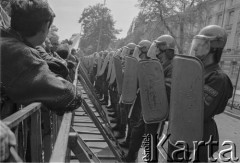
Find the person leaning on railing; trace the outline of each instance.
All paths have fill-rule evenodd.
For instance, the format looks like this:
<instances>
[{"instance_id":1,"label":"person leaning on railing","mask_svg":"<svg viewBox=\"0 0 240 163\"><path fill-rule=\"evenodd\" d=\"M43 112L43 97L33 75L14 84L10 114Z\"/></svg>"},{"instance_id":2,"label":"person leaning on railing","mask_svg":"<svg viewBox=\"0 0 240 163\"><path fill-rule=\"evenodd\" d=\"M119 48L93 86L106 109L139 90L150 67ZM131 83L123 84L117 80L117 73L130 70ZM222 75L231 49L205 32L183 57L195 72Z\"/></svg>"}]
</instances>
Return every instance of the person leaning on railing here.
<instances>
[{"instance_id":1,"label":"person leaning on railing","mask_svg":"<svg viewBox=\"0 0 240 163\"><path fill-rule=\"evenodd\" d=\"M0 119L0 161L3 161L9 158L10 154L9 147L11 146L15 146L16 144L16 139L14 134Z\"/></svg>"},{"instance_id":2,"label":"person leaning on railing","mask_svg":"<svg viewBox=\"0 0 240 163\"><path fill-rule=\"evenodd\" d=\"M34 47L42 44L46 38L55 15L46 0L14 0L11 5L12 10L11 17L11 27L6 29L1 28L0 46L1 48L1 107L1 115L4 110L4 104L7 101L11 101L20 104L26 105L35 102L41 102L49 109L61 114L67 111L72 111L82 104L80 94L75 89L74 85L66 80L50 71L47 63L39 57L39 52Z\"/></svg>"}]
</instances>

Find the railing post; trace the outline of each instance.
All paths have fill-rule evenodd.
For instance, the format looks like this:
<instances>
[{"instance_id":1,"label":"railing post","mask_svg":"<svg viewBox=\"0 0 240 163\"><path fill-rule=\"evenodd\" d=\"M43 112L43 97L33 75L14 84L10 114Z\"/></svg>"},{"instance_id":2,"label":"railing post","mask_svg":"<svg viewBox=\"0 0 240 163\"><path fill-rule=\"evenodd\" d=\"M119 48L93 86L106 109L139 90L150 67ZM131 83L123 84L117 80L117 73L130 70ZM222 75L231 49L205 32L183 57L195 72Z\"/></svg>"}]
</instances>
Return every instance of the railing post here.
<instances>
[{"instance_id":1,"label":"railing post","mask_svg":"<svg viewBox=\"0 0 240 163\"><path fill-rule=\"evenodd\" d=\"M44 162L49 162L51 154L52 149L51 134L51 130L50 115L50 111L46 109L43 105L41 110L44 129L42 133L43 135L43 139L42 137L43 142L44 156Z\"/></svg>"},{"instance_id":2,"label":"railing post","mask_svg":"<svg viewBox=\"0 0 240 163\"><path fill-rule=\"evenodd\" d=\"M42 140L41 123L41 112L42 111L38 110L31 116L31 148L31 161L34 162L42 162Z\"/></svg>"},{"instance_id":3,"label":"railing post","mask_svg":"<svg viewBox=\"0 0 240 163\"><path fill-rule=\"evenodd\" d=\"M90 163L91 161L87 153L82 149L81 145L77 140L77 133L76 133L72 132L74 133L69 133L69 145L70 149L71 149L78 159L79 162L88 162Z\"/></svg>"},{"instance_id":4,"label":"railing post","mask_svg":"<svg viewBox=\"0 0 240 163\"><path fill-rule=\"evenodd\" d=\"M58 133L62 118L61 118L55 114L53 112L52 115L52 133L53 137L52 140L53 146L54 146Z\"/></svg>"}]
</instances>

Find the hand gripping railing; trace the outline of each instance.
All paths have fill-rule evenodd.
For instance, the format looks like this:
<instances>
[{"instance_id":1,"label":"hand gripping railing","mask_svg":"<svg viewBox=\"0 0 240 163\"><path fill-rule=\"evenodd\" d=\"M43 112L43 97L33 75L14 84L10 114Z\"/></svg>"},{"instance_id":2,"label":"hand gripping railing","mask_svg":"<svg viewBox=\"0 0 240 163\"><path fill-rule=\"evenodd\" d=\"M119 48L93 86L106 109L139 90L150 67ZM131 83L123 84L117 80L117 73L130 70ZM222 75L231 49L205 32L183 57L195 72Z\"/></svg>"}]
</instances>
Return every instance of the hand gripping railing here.
<instances>
[{"instance_id":1,"label":"hand gripping railing","mask_svg":"<svg viewBox=\"0 0 240 163\"><path fill-rule=\"evenodd\" d=\"M68 144L68 140L70 137L69 144L80 144L84 147L80 148L77 148L81 146L76 146L73 151L78 157L80 161L81 160L85 159L85 162L88 158L88 156L92 156L92 159L96 162L100 162L97 158L87 147L81 139L76 133L69 133L72 119L72 113L70 112L63 115L61 126L59 124L61 117L56 115L57 114L52 114L51 131L51 135L49 135L50 139L43 138L42 131L44 134L44 130L42 130L41 113L41 108L44 107L41 103L32 103L6 118L2 120L6 125L14 131L17 139L17 143L16 147L11 146L10 148L11 158L6 161L23 162L27 161L36 162L48 162L50 158L45 158L51 155L52 144L56 143L51 157L51 161L56 162L56 160L68 160L70 157L65 153L69 154L69 150L67 150ZM30 133L30 148L32 150L27 151L29 147L27 147L29 139L27 130L29 129ZM78 71L77 73L78 65L75 74L74 84L76 88ZM26 158L26 153L30 151L30 160ZM59 126L61 128L58 133ZM81 149L84 148L85 152ZM45 148L42 147L45 145ZM78 151L77 154L75 151ZM87 157L86 152L88 155Z\"/></svg>"},{"instance_id":2,"label":"hand gripping railing","mask_svg":"<svg viewBox=\"0 0 240 163\"><path fill-rule=\"evenodd\" d=\"M8 127L12 129L14 128L18 128L21 123L25 120L30 117L31 119L31 132L30 136L31 146L31 157L33 162L42 162L42 142L41 135L42 137L41 130L41 111L40 113L41 104L39 103L33 103L8 117L3 120L3 121ZM10 147L10 152L13 158L13 161L19 162L23 162L22 160L18 155L15 148L14 147ZM28 141L23 138L23 141ZM18 130L15 131L18 132Z\"/></svg>"},{"instance_id":3,"label":"hand gripping railing","mask_svg":"<svg viewBox=\"0 0 240 163\"><path fill-rule=\"evenodd\" d=\"M70 150L74 153L80 162L91 162L90 158L91 159L95 162L100 162L100 161L95 155L87 146L83 140L80 137L74 130L71 126L73 114L72 112L69 112L64 114L60 128L58 134L55 144L50 161L51 162L69 162L70 156ZM81 62L79 62L76 69L75 74L74 82L73 83L75 87L75 91L77 91L78 71L80 63Z\"/></svg>"}]
</instances>

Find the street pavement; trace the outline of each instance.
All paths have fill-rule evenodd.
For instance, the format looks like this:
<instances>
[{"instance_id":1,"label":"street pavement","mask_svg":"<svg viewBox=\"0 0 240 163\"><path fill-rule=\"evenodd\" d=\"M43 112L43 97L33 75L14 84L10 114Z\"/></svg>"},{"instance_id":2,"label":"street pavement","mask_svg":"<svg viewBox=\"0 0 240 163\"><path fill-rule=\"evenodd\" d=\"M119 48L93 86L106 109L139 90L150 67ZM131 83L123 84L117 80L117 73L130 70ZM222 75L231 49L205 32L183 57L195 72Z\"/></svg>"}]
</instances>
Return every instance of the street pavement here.
<instances>
[{"instance_id":1,"label":"street pavement","mask_svg":"<svg viewBox=\"0 0 240 163\"><path fill-rule=\"evenodd\" d=\"M220 139L219 146L220 144L220 151L224 149L228 149L230 147L228 146L223 147L221 144L224 142L222 141L226 141L228 140L233 142L236 146L236 154L239 159L240 159L240 120L237 119L229 116L223 113L222 114L215 116L215 118L217 125L219 133Z\"/></svg>"},{"instance_id":2,"label":"street pavement","mask_svg":"<svg viewBox=\"0 0 240 163\"><path fill-rule=\"evenodd\" d=\"M223 113L218 115L214 118L217 124L219 135L220 140L219 141L219 151L230 148L230 145L222 146L223 141L231 141L235 144L236 150L235 152L237 157L240 159L240 120L237 119L229 116ZM143 162L142 158L143 156L143 148L141 148L138 154L138 158L137 162ZM214 154L214 157L218 158L219 157L219 153L218 152ZM167 126L165 126L164 132L165 134L167 130ZM218 161L220 162L224 162L223 161L219 159ZM229 153L225 156L230 156L230 153ZM167 147L165 146L164 148L166 149ZM240 162L240 160L237 161Z\"/></svg>"}]
</instances>

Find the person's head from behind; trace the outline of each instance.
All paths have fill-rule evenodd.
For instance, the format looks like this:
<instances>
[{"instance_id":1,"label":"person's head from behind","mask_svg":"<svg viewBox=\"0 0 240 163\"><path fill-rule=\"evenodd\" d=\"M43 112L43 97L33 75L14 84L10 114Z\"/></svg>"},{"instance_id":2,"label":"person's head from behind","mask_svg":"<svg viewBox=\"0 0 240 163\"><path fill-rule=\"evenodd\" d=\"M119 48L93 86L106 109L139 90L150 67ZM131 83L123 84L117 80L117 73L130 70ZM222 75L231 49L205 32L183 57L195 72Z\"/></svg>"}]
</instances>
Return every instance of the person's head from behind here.
<instances>
[{"instance_id":1,"label":"person's head from behind","mask_svg":"<svg viewBox=\"0 0 240 163\"><path fill-rule=\"evenodd\" d=\"M68 58L69 53L70 49L69 50L69 45L65 43L66 44L60 44L57 49L56 51L59 56L63 59L64 59L64 60Z\"/></svg>"},{"instance_id":2,"label":"person's head from behind","mask_svg":"<svg viewBox=\"0 0 240 163\"><path fill-rule=\"evenodd\" d=\"M73 48L71 51L72 56L73 55L76 55L77 51L76 53L76 49Z\"/></svg>"},{"instance_id":3,"label":"person's head from behind","mask_svg":"<svg viewBox=\"0 0 240 163\"><path fill-rule=\"evenodd\" d=\"M159 51L158 55L157 53L157 58L159 59L162 64L164 64L168 62L168 61L172 61L175 55L175 45L176 47L175 39L170 35L163 35L159 37L158 37L156 41Z\"/></svg>"},{"instance_id":4,"label":"person's head from behind","mask_svg":"<svg viewBox=\"0 0 240 163\"><path fill-rule=\"evenodd\" d=\"M24 38L34 46L36 46L42 44L46 38L47 34L55 16L55 15L46 0L16 0L11 3L11 28L16 31Z\"/></svg>"}]
</instances>

